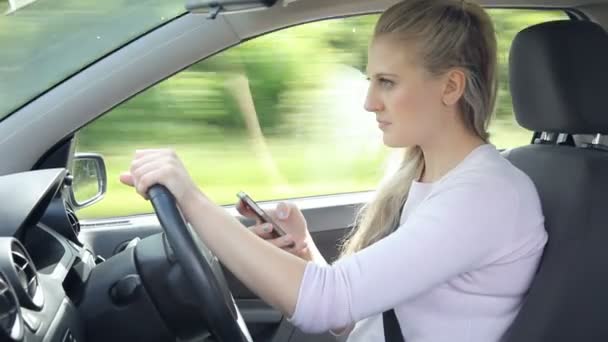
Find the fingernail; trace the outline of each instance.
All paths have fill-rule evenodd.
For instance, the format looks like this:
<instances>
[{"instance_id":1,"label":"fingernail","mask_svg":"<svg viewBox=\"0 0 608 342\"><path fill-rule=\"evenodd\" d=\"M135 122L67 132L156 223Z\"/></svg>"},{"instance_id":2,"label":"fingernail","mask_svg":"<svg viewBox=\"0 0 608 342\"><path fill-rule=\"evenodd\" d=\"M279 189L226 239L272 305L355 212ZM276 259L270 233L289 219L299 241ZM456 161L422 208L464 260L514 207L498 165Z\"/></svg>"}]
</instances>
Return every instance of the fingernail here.
<instances>
[{"instance_id":1,"label":"fingernail","mask_svg":"<svg viewBox=\"0 0 608 342\"><path fill-rule=\"evenodd\" d=\"M264 224L263 227L263 231L265 232L269 232L273 229L272 228L271 224Z\"/></svg>"},{"instance_id":2,"label":"fingernail","mask_svg":"<svg viewBox=\"0 0 608 342\"><path fill-rule=\"evenodd\" d=\"M286 209L282 207L282 208L279 209L278 213L278 217L281 219L286 219L287 217L287 213Z\"/></svg>"}]
</instances>

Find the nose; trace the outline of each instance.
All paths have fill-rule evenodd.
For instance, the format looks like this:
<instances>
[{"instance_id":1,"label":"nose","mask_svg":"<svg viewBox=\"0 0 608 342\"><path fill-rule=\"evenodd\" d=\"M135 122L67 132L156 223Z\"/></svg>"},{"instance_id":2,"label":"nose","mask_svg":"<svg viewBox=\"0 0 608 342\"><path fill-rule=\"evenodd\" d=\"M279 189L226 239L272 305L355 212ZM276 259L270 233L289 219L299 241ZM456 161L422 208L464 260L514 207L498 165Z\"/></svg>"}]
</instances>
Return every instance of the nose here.
<instances>
[{"instance_id":1,"label":"nose","mask_svg":"<svg viewBox=\"0 0 608 342\"><path fill-rule=\"evenodd\" d=\"M367 94L364 105L364 109L369 112L379 112L383 110L384 106L382 102L380 97L379 97L372 84L370 84L368 88Z\"/></svg>"}]
</instances>

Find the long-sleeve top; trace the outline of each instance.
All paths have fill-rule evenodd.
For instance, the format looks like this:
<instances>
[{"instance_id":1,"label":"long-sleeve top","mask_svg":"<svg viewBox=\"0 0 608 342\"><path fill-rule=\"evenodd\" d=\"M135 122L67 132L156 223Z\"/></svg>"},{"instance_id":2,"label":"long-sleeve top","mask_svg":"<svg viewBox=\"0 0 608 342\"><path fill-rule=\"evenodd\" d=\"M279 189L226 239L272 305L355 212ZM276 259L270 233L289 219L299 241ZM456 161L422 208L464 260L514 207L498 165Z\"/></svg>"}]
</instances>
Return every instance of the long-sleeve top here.
<instances>
[{"instance_id":1,"label":"long-sleeve top","mask_svg":"<svg viewBox=\"0 0 608 342\"><path fill-rule=\"evenodd\" d=\"M306 332L319 332L346 327L357 323L349 337L349 341L384 341L381 312L394 308L405 340L409 342L489 342L498 341L517 313L538 266L547 238L540 201L535 186L527 176L505 159L493 145L487 144L477 148L438 181L431 183L413 182L400 217L400 226L390 235L354 254L340 259L332 265L307 264L299 291L297 303L291 322Z\"/></svg>"}]
</instances>

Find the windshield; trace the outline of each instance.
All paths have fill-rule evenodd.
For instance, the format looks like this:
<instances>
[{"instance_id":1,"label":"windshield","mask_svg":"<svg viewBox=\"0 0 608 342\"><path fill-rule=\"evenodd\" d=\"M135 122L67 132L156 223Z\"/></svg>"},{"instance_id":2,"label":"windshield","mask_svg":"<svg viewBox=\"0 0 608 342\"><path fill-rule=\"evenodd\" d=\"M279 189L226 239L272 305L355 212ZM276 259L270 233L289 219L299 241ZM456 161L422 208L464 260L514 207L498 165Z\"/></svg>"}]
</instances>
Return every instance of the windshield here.
<instances>
[{"instance_id":1,"label":"windshield","mask_svg":"<svg viewBox=\"0 0 608 342\"><path fill-rule=\"evenodd\" d=\"M185 12L183 0L106 0L102 1L80 0L0 0L0 121L25 103L97 59L144 33Z\"/></svg>"}]
</instances>

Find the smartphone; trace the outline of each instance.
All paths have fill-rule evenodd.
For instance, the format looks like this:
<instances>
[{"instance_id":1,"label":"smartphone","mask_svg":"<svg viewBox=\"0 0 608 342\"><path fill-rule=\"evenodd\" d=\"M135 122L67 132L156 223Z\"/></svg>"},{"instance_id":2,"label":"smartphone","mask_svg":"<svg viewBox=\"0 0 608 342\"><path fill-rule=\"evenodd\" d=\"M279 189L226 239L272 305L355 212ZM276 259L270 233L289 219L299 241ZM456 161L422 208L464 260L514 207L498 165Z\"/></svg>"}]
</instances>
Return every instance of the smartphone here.
<instances>
[{"instance_id":1,"label":"smartphone","mask_svg":"<svg viewBox=\"0 0 608 342\"><path fill-rule=\"evenodd\" d=\"M273 228L273 232L275 232L277 236L282 236L286 235L285 231L281 227L248 195L242 191L237 193L237 197L242 200L245 205L249 207L254 214L263 222L272 224Z\"/></svg>"}]
</instances>

